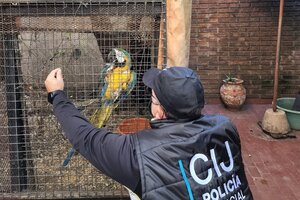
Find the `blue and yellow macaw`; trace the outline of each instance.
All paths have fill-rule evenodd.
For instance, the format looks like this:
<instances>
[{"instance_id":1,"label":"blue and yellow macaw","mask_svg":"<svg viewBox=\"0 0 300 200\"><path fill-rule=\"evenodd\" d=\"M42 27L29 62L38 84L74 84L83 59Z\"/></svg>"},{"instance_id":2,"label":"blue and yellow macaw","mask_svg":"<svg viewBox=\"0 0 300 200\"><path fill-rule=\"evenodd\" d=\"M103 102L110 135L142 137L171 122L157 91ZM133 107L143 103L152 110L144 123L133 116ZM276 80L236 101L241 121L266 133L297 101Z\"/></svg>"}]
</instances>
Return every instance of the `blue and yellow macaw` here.
<instances>
[{"instance_id":1,"label":"blue and yellow macaw","mask_svg":"<svg viewBox=\"0 0 300 200\"><path fill-rule=\"evenodd\" d=\"M90 119L91 123L96 127L99 128L103 127L110 117L112 113L113 109L117 107L121 101L127 97L133 89L137 81L136 73L131 70L131 61L130 54L122 48L114 48L109 54L110 63L106 63L101 73L100 82L103 82L102 90L100 94L101 99L101 103L100 107L94 112ZM75 149L71 148L68 153L67 157L64 161L62 166L67 166L75 152Z\"/></svg>"}]
</instances>

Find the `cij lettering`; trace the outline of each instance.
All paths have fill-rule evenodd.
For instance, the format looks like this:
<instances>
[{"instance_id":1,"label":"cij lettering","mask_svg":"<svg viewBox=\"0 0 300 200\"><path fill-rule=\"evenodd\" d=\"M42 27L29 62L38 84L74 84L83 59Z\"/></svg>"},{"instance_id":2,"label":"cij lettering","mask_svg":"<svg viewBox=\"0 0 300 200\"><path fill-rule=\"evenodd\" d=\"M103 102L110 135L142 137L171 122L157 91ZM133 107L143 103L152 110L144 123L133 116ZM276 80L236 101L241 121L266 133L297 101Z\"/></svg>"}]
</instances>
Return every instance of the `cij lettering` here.
<instances>
[{"instance_id":1,"label":"cij lettering","mask_svg":"<svg viewBox=\"0 0 300 200\"><path fill-rule=\"evenodd\" d=\"M222 176L222 172L230 173L234 167L234 162L231 150L227 140L225 143L226 151L229 159L229 163L227 167L223 162L217 163L217 156L214 149L210 149L210 158L209 157L204 154L198 153L193 156L191 160L189 165L190 173L192 177L198 184L203 185L209 184L213 177L214 172L218 177ZM242 184L238 175L232 175L228 180L212 189L208 192L202 194L202 200L215 200L222 199L226 198L226 200L242 200L246 198L243 193L243 190L240 188ZM214 167L207 169L207 175L205 178L201 178L196 174L195 165L195 161L199 160L204 163L210 161L209 158L212 162Z\"/></svg>"},{"instance_id":2,"label":"cij lettering","mask_svg":"<svg viewBox=\"0 0 300 200\"><path fill-rule=\"evenodd\" d=\"M199 178L196 173L195 168L195 161L199 159L205 162L209 161L208 157L204 154L198 153L193 156L190 162L189 168L190 170L191 175L195 181L199 184L204 185L208 184L211 180L213 176L213 172L212 168L209 168L207 177L204 179ZM210 156L213 163L215 173L216 173L219 178L222 175L220 169L220 167L223 171L228 172L230 172L233 168L234 167L234 163L232 155L228 141L226 141L225 144L227 152L230 162L228 166L225 165L223 161L219 164L217 163L215 151L214 149L210 149Z\"/></svg>"}]
</instances>

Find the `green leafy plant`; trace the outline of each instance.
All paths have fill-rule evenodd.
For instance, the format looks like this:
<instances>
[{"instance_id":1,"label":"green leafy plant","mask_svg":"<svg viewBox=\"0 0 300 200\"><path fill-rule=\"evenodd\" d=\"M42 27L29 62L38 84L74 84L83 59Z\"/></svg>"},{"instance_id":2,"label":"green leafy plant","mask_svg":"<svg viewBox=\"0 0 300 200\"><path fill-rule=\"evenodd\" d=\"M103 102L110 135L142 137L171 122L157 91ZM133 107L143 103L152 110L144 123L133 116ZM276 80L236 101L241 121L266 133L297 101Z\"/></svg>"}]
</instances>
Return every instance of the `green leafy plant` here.
<instances>
[{"instance_id":1,"label":"green leafy plant","mask_svg":"<svg viewBox=\"0 0 300 200\"><path fill-rule=\"evenodd\" d=\"M241 79L232 75L230 72L229 74L225 74L226 78L222 81L225 83L234 84L242 84L244 81Z\"/></svg>"},{"instance_id":2,"label":"green leafy plant","mask_svg":"<svg viewBox=\"0 0 300 200\"><path fill-rule=\"evenodd\" d=\"M225 77L224 82L235 82L239 79L235 77L230 73L229 74L225 74L226 78Z\"/></svg>"}]
</instances>

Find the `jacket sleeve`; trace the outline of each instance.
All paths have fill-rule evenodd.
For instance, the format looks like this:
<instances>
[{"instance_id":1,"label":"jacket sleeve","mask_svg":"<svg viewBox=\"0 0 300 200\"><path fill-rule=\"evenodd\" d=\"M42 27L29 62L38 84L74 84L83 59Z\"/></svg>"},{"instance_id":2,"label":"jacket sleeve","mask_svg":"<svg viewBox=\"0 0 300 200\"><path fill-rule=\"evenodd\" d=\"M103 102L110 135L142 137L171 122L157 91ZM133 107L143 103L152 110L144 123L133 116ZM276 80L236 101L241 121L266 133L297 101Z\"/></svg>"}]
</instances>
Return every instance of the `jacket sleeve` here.
<instances>
[{"instance_id":1,"label":"jacket sleeve","mask_svg":"<svg viewBox=\"0 0 300 200\"><path fill-rule=\"evenodd\" d=\"M110 132L103 128L99 129L94 127L79 111L70 101L62 90L53 100L53 105L54 113L66 136L76 150L92 164L106 175L124 185L134 191L135 191L140 178L135 150L131 136L115 134Z\"/></svg>"}]
</instances>

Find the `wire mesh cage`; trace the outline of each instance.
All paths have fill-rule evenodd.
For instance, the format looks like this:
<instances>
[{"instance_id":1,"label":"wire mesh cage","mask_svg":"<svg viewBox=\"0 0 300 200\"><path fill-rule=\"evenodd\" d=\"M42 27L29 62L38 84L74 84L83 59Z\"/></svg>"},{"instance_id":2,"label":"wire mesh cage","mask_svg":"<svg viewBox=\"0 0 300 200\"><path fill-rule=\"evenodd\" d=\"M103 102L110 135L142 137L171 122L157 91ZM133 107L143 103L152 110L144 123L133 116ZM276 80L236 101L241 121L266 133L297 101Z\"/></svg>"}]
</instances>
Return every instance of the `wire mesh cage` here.
<instances>
[{"instance_id":1,"label":"wire mesh cage","mask_svg":"<svg viewBox=\"0 0 300 200\"><path fill-rule=\"evenodd\" d=\"M48 73L56 67L61 67L64 74L65 91L68 96L88 119L99 106L100 93L103 82L100 78L100 73L107 60L109 52L114 48L124 48L131 54L132 65L131 69L137 73L137 83L130 94L112 113L110 119L106 124L106 128L115 132L119 123L124 119L138 116L148 118L147 106L150 93L142 83L141 79L144 72L149 68L157 66L160 41L165 41L165 10L165 2L156 0L146 1L111 1L88 1L64 0L58 1L20 0L18 1L0 1L0 99L0 198L40 199L75 198L92 198L123 197L128 196L123 187L109 178L103 175L80 156L75 156L67 168L62 167L62 162L71 146L65 138L52 112L52 107L47 101L47 95L44 85L44 81Z\"/></svg>"}]
</instances>

